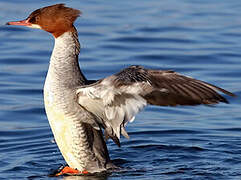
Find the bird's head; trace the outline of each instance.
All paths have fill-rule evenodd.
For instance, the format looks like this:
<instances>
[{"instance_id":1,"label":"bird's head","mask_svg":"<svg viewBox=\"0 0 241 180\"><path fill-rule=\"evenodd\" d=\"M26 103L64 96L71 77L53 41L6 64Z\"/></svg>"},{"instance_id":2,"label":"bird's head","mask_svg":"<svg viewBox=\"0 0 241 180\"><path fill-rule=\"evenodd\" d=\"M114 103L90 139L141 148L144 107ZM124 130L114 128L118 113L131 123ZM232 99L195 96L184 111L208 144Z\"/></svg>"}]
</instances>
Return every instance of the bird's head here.
<instances>
[{"instance_id":1,"label":"bird's head","mask_svg":"<svg viewBox=\"0 0 241 180\"><path fill-rule=\"evenodd\" d=\"M8 22L7 25L13 25L24 26L32 28L36 28L41 29L53 34L53 35L56 39L58 37L65 32L70 31L73 29L73 24L77 17L80 16L81 12L79 10L67 7L66 8L64 4L58 4L50 6L49 6L38 9L32 12L25 20Z\"/></svg>"}]
</instances>

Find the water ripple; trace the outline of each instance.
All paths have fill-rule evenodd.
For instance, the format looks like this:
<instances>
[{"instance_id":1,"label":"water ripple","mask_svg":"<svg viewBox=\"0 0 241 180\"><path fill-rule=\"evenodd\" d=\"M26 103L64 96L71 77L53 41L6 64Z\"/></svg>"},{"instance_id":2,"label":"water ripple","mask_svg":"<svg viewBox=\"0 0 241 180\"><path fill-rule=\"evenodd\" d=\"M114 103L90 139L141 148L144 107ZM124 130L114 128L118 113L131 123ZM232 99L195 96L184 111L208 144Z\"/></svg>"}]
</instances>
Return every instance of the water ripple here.
<instances>
[{"instance_id":1,"label":"water ripple","mask_svg":"<svg viewBox=\"0 0 241 180\"><path fill-rule=\"evenodd\" d=\"M80 64L87 77L93 79L99 79L117 72L122 68L127 67L132 64L139 64L148 68L159 69L170 69L217 85L237 94L237 98L228 98L230 104L220 104L211 108L203 106L193 107L178 107L174 108L150 106L137 116L135 122L127 127L131 139L121 138L121 148L117 147L111 140L107 142L111 158L121 169L115 172L84 177L61 177L61 179L147 179L240 179L241 145L240 141L241 131L240 102L241 88L240 84L241 30L240 19L241 13L239 1L209 1L205 0L189 1L156 1L152 0L146 1L135 0L131 1L110 1L106 2L94 0L81 2L74 0L67 5L80 9L83 13L82 17L77 20L75 24L78 30L81 44ZM14 1L0 1L0 25L0 88L0 160L1 164L0 171L1 179L54 179L47 176L51 170L59 167L64 161L55 143L45 114L42 96L42 89L53 45L53 38L48 34L39 30L30 29L23 27L12 27L4 25L7 21L24 18L28 12L51 3L39 1Z\"/></svg>"}]
</instances>

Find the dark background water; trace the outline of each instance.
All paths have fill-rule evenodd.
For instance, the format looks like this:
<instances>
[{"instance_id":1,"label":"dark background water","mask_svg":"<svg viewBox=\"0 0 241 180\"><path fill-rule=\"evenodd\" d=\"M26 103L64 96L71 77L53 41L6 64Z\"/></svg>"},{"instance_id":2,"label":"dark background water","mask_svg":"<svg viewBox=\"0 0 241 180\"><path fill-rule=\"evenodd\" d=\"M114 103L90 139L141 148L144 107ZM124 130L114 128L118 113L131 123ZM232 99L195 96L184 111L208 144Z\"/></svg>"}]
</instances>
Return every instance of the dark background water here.
<instances>
[{"instance_id":1,"label":"dark background water","mask_svg":"<svg viewBox=\"0 0 241 180\"><path fill-rule=\"evenodd\" d=\"M174 108L149 106L137 116L135 122L130 124L127 128L131 137L129 140L122 138L122 148L118 148L113 142L108 142L108 146L112 160L123 168L123 172L117 172L101 177L91 177L90 179L106 179L110 180L131 179L241 179L241 103L240 99L241 91L240 74L241 64L241 1L233 0L188 0L180 1L176 0L162 1L151 0L99 1L95 0L83 1L74 0L70 2L66 1L67 5L81 10L84 14L75 23L79 32L79 37L82 47L80 58L81 67L88 78L97 79L110 75L132 64L139 64L149 68L171 69L190 76L210 82L237 94L237 98L228 98L231 104L220 104L213 107L202 106L190 107L178 107ZM64 162L58 149L53 141L53 137L45 113L43 103L42 90L53 45L53 39L49 33L38 30L21 27L9 27L3 25L8 21L25 19L30 12L40 7L65 1L29 0L1 0L0 5L0 124L0 179L47 179L50 169L55 169ZM88 179L88 177L61 177L58 179Z\"/></svg>"}]
</instances>

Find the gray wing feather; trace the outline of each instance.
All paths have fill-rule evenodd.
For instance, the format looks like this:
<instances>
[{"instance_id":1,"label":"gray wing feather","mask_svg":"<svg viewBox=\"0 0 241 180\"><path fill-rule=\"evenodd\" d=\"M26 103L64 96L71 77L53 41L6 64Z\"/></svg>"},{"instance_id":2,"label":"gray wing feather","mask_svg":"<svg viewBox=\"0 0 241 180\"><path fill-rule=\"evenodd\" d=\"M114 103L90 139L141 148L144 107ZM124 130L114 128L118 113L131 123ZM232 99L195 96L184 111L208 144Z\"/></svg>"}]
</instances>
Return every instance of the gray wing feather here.
<instances>
[{"instance_id":1,"label":"gray wing feather","mask_svg":"<svg viewBox=\"0 0 241 180\"><path fill-rule=\"evenodd\" d=\"M110 137L119 145L120 134L121 134L128 138L129 137L124 127L128 122L133 121L136 114L148 104L163 106L191 105L208 104L214 104L220 102L229 103L226 99L217 92L219 91L230 96L235 96L235 95L223 89L199 80L194 79L190 77L184 76L173 71L166 71L146 69L141 66L131 66L116 74L106 78L85 86L80 87L77 89L78 99L78 103L96 116L100 125L104 127L107 138Z\"/></svg>"}]
</instances>

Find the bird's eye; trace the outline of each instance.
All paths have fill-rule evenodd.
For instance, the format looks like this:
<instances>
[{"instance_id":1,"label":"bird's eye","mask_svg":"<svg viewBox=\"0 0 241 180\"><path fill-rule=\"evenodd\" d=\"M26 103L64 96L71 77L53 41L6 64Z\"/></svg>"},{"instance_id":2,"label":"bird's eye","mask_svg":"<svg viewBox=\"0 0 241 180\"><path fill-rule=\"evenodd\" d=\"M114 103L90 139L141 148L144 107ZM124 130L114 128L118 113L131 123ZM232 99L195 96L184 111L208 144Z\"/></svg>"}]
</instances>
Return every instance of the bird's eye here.
<instances>
[{"instance_id":1,"label":"bird's eye","mask_svg":"<svg viewBox=\"0 0 241 180\"><path fill-rule=\"evenodd\" d=\"M36 18L35 17L31 17L29 20L30 23L35 23L36 22Z\"/></svg>"},{"instance_id":2,"label":"bird's eye","mask_svg":"<svg viewBox=\"0 0 241 180\"><path fill-rule=\"evenodd\" d=\"M30 18L29 21L29 22L34 24L38 22L40 18L38 17L40 16L34 16Z\"/></svg>"}]
</instances>

